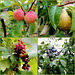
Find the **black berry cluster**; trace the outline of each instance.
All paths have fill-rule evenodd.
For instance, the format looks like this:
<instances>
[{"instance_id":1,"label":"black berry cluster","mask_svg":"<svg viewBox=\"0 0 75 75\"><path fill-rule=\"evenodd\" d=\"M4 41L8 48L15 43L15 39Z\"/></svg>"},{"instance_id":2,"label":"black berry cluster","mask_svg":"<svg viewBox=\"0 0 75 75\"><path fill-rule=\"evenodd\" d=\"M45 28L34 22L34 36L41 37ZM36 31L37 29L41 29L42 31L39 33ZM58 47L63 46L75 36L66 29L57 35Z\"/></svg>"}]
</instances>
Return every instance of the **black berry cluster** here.
<instances>
[{"instance_id":1,"label":"black berry cluster","mask_svg":"<svg viewBox=\"0 0 75 75\"><path fill-rule=\"evenodd\" d=\"M26 52L25 50L26 50L25 46L23 42L23 40L22 42L19 38L18 43L17 45L16 43L16 48L15 46L14 51L18 57L19 58L21 58L24 63L22 67L22 69L27 70L25 69L29 70L30 66L28 63L29 61L29 56ZM19 65L18 64L12 69L17 72L19 70L18 67ZM18 60L17 59L17 61L18 61Z\"/></svg>"},{"instance_id":2,"label":"black berry cluster","mask_svg":"<svg viewBox=\"0 0 75 75\"><path fill-rule=\"evenodd\" d=\"M16 72L20 69L18 69L19 65L17 63L16 65L13 69L13 71L17 71Z\"/></svg>"},{"instance_id":3,"label":"black berry cluster","mask_svg":"<svg viewBox=\"0 0 75 75\"><path fill-rule=\"evenodd\" d=\"M54 47L50 48L52 49L47 50L47 56L51 57L49 56L51 56L50 53L53 53L54 55L58 55L54 52L57 52L57 49L56 51Z\"/></svg>"}]
</instances>

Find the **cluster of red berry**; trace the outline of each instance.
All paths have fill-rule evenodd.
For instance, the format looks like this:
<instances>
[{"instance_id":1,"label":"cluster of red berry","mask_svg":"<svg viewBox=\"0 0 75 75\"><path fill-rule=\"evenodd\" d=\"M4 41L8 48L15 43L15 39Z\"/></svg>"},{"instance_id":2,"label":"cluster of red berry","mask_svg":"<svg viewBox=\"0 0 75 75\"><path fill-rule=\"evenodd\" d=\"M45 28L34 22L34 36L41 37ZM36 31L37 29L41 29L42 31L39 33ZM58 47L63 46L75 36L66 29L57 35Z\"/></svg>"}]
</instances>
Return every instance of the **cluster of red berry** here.
<instances>
[{"instance_id":1,"label":"cluster of red berry","mask_svg":"<svg viewBox=\"0 0 75 75\"><path fill-rule=\"evenodd\" d=\"M22 67L22 69L27 70L25 69L29 70L30 66L28 63L29 61L29 56L26 52L25 49L26 51L25 45L22 43L24 42L19 39L18 42L18 44L16 44L16 48L15 46L14 51L18 57L19 58L21 58L24 63ZM17 64L14 68L13 70L17 72L19 69L18 70L19 65Z\"/></svg>"}]
</instances>

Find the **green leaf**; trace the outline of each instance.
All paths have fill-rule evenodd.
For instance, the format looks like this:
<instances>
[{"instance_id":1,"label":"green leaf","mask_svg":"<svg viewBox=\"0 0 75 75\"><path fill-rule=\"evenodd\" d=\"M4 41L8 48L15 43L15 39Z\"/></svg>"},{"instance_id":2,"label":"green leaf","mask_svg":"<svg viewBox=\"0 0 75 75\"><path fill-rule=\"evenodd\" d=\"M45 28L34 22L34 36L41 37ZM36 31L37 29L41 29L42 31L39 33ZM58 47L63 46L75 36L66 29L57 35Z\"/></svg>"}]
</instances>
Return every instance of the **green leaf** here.
<instances>
[{"instance_id":1,"label":"green leaf","mask_svg":"<svg viewBox=\"0 0 75 75\"><path fill-rule=\"evenodd\" d=\"M21 74L24 75L33 75L32 71L28 70L24 70L26 71L21 71Z\"/></svg>"},{"instance_id":2,"label":"green leaf","mask_svg":"<svg viewBox=\"0 0 75 75\"><path fill-rule=\"evenodd\" d=\"M26 48L26 52L29 54L29 58L32 58L37 57L37 44L35 43L33 44L32 42L31 48L30 46L27 50Z\"/></svg>"},{"instance_id":3,"label":"green leaf","mask_svg":"<svg viewBox=\"0 0 75 75\"><path fill-rule=\"evenodd\" d=\"M23 21L20 21L15 24L15 25L10 31L8 36L11 37L20 37L21 35L22 30L24 23Z\"/></svg>"},{"instance_id":4,"label":"green leaf","mask_svg":"<svg viewBox=\"0 0 75 75\"><path fill-rule=\"evenodd\" d=\"M37 60L38 59L34 58L32 59L31 59L29 63L32 71L33 71L34 75L37 74Z\"/></svg>"},{"instance_id":5,"label":"green leaf","mask_svg":"<svg viewBox=\"0 0 75 75\"><path fill-rule=\"evenodd\" d=\"M66 67L66 62L64 60L60 60L61 64L65 67Z\"/></svg>"},{"instance_id":6,"label":"green leaf","mask_svg":"<svg viewBox=\"0 0 75 75\"><path fill-rule=\"evenodd\" d=\"M55 61L54 59L52 63L54 64L52 65L56 65L57 67L57 63L55 63L59 60L58 59L55 59Z\"/></svg>"},{"instance_id":7,"label":"green leaf","mask_svg":"<svg viewBox=\"0 0 75 75\"><path fill-rule=\"evenodd\" d=\"M12 1L5 1L4 4L5 6L9 6L13 3L15 2Z\"/></svg>"},{"instance_id":8,"label":"green leaf","mask_svg":"<svg viewBox=\"0 0 75 75\"><path fill-rule=\"evenodd\" d=\"M19 58L15 55L13 54L12 53L11 58L12 63L16 62L16 59Z\"/></svg>"},{"instance_id":9,"label":"green leaf","mask_svg":"<svg viewBox=\"0 0 75 75\"><path fill-rule=\"evenodd\" d=\"M30 25L29 30L30 28L30 34L33 35L34 31L34 27Z\"/></svg>"},{"instance_id":10,"label":"green leaf","mask_svg":"<svg viewBox=\"0 0 75 75\"><path fill-rule=\"evenodd\" d=\"M9 68L11 64L12 63L8 60L10 59L7 59L0 61L0 70L2 70L3 72L7 69L5 68Z\"/></svg>"},{"instance_id":11,"label":"green leaf","mask_svg":"<svg viewBox=\"0 0 75 75\"><path fill-rule=\"evenodd\" d=\"M62 12L62 8L61 7L57 7L57 6L52 5L49 7L49 11L48 9L50 21L54 29L56 30L57 27L59 23L59 18Z\"/></svg>"},{"instance_id":12,"label":"green leaf","mask_svg":"<svg viewBox=\"0 0 75 75\"><path fill-rule=\"evenodd\" d=\"M15 3L12 1L4 1L4 3L0 3L0 9L3 9L11 6Z\"/></svg>"},{"instance_id":13,"label":"green leaf","mask_svg":"<svg viewBox=\"0 0 75 75\"><path fill-rule=\"evenodd\" d=\"M10 50L5 48L6 47L0 47L0 51L4 52L2 53L0 53L0 56L3 56L3 58L8 58L10 55Z\"/></svg>"},{"instance_id":14,"label":"green leaf","mask_svg":"<svg viewBox=\"0 0 75 75\"><path fill-rule=\"evenodd\" d=\"M26 48L26 52L29 54L29 58L32 58L37 57L37 38L23 38L22 41L26 44L30 45L30 46L27 50Z\"/></svg>"},{"instance_id":15,"label":"green leaf","mask_svg":"<svg viewBox=\"0 0 75 75\"><path fill-rule=\"evenodd\" d=\"M50 62L50 60L48 56L45 56L44 59L44 63L45 61L48 65Z\"/></svg>"},{"instance_id":16,"label":"green leaf","mask_svg":"<svg viewBox=\"0 0 75 75\"><path fill-rule=\"evenodd\" d=\"M71 31L75 31L75 12L72 12L72 24L70 32Z\"/></svg>"},{"instance_id":17,"label":"green leaf","mask_svg":"<svg viewBox=\"0 0 75 75\"><path fill-rule=\"evenodd\" d=\"M75 32L74 30L72 37L73 38L75 38Z\"/></svg>"}]
</instances>

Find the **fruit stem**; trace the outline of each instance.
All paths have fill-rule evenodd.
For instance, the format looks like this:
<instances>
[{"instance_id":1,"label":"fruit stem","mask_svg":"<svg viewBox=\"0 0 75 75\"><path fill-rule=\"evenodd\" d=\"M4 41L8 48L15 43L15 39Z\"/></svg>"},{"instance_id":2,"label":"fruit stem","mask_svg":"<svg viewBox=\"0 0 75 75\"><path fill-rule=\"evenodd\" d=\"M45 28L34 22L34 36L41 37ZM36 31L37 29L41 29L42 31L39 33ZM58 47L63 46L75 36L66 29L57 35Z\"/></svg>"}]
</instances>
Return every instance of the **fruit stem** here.
<instances>
[{"instance_id":1,"label":"fruit stem","mask_svg":"<svg viewBox=\"0 0 75 75\"><path fill-rule=\"evenodd\" d=\"M4 32L4 37L6 37L6 27L4 21L3 17L2 19L1 17L1 21Z\"/></svg>"},{"instance_id":2,"label":"fruit stem","mask_svg":"<svg viewBox=\"0 0 75 75\"><path fill-rule=\"evenodd\" d=\"M28 11L28 13L31 9L36 0L34 0L31 5L31 6Z\"/></svg>"}]
</instances>

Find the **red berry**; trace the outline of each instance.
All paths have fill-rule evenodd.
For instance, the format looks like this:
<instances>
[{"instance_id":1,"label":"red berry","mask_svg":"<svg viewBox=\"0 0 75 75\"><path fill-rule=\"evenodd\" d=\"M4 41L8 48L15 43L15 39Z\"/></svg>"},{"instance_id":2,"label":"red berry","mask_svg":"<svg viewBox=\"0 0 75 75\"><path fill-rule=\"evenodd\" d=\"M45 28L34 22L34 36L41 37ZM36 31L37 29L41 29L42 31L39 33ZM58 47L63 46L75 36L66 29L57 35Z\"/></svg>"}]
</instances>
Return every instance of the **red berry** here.
<instances>
[{"instance_id":1,"label":"red berry","mask_svg":"<svg viewBox=\"0 0 75 75\"><path fill-rule=\"evenodd\" d=\"M24 52L23 50L22 54L26 53Z\"/></svg>"},{"instance_id":2,"label":"red berry","mask_svg":"<svg viewBox=\"0 0 75 75\"><path fill-rule=\"evenodd\" d=\"M17 41L20 42L20 39Z\"/></svg>"},{"instance_id":3,"label":"red berry","mask_svg":"<svg viewBox=\"0 0 75 75\"><path fill-rule=\"evenodd\" d=\"M18 45L16 43L16 48L18 48Z\"/></svg>"},{"instance_id":4,"label":"red berry","mask_svg":"<svg viewBox=\"0 0 75 75\"><path fill-rule=\"evenodd\" d=\"M23 49L25 49L25 47L23 46L20 47Z\"/></svg>"},{"instance_id":5,"label":"red berry","mask_svg":"<svg viewBox=\"0 0 75 75\"><path fill-rule=\"evenodd\" d=\"M21 44L23 44L23 41L21 41Z\"/></svg>"},{"instance_id":6,"label":"red berry","mask_svg":"<svg viewBox=\"0 0 75 75\"><path fill-rule=\"evenodd\" d=\"M18 45L21 46L22 46L20 42Z\"/></svg>"},{"instance_id":7,"label":"red berry","mask_svg":"<svg viewBox=\"0 0 75 75\"><path fill-rule=\"evenodd\" d=\"M24 44L23 46L25 46Z\"/></svg>"}]
</instances>

